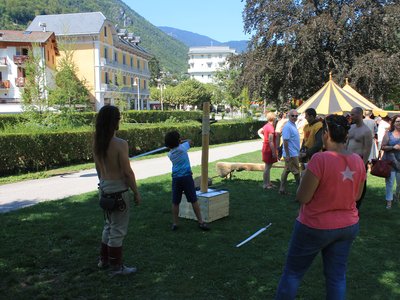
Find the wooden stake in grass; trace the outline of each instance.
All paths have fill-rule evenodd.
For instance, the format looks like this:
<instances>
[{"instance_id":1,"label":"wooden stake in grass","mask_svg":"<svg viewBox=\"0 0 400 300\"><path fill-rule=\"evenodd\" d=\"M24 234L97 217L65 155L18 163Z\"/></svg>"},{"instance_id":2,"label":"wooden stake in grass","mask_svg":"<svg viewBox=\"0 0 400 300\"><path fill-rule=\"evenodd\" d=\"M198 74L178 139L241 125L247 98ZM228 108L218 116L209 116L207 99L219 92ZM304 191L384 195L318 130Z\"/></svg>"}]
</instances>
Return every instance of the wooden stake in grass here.
<instances>
[{"instance_id":1,"label":"wooden stake in grass","mask_svg":"<svg viewBox=\"0 0 400 300\"><path fill-rule=\"evenodd\" d=\"M209 148L209 143L210 125L210 121L209 117L210 111L210 103L208 102L204 102L203 105L202 129L202 148L201 171L201 182L200 189L202 193L204 193L208 192L208 170Z\"/></svg>"}]
</instances>

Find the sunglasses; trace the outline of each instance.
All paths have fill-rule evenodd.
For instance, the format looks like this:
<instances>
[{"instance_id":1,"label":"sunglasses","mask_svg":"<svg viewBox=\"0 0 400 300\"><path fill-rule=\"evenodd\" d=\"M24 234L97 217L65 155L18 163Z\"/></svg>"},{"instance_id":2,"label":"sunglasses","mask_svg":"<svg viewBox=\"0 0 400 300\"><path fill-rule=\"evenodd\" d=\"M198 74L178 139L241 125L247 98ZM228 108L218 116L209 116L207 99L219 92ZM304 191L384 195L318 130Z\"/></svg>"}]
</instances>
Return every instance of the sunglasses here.
<instances>
[{"instance_id":1,"label":"sunglasses","mask_svg":"<svg viewBox=\"0 0 400 300\"><path fill-rule=\"evenodd\" d=\"M298 115L289 115L292 117L298 117Z\"/></svg>"}]
</instances>

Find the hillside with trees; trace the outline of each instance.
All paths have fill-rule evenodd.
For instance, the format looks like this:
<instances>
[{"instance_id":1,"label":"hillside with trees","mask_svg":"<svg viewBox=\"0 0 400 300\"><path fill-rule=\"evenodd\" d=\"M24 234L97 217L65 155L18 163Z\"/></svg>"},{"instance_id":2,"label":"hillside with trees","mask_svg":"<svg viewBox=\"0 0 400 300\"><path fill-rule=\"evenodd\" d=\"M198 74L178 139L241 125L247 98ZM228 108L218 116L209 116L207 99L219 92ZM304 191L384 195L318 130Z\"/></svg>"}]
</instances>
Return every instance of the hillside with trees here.
<instances>
[{"instance_id":1,"label":"hillside with trees","mask_svg":"<svg viewBox=\"0 0 400 300\"><path fill-rule=\"evenodd\" d=\"M116 24L121 28L126 28L141 38L141 45L147 50L155 56L160 63L163 70L173 73L182 73L187 71L187 57L188 47L181 42L166 34L127 6L123 1L117 0L54 0L50 1L46 0L27 1L23 0L4 0L0 2L0 29L19 30L24 30L36 15L51 14L56 14L101 11L108 19Z\"/></svg>"}]
</instances>

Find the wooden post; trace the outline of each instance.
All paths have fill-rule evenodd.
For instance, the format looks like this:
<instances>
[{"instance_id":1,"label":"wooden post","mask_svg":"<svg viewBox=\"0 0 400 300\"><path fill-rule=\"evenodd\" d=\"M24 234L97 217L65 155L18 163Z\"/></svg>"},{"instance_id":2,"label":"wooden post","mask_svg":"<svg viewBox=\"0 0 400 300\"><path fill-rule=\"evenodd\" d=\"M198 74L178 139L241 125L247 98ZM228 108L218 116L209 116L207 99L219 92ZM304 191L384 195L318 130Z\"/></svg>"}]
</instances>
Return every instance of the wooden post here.
<instances>
[{"instance_id":1,"label":"wooden post","mask_svg":"<svg viewBox=\"0 0 400 300\"><path fill-rule=\"evenodd\" d=\"M204 193L208 192L208 170L209 148L209 144L210 122L209 116L210 112L210 103L208 102L204 102L203 105L202 129L202 148L201 171L201 184L200 189L202 193Z\"/></svg>"}]
</instances>

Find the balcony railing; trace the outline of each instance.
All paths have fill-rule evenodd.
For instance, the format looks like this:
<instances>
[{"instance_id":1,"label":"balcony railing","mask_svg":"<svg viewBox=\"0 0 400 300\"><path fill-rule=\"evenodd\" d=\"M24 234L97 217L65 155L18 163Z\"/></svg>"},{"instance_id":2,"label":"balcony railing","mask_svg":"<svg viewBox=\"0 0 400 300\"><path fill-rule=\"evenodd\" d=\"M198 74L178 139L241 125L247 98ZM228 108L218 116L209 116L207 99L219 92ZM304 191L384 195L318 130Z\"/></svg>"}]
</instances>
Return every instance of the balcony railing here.
<instances>
[{"instance_id":1,"label":"balcony railing","mask_svg":"<svg viewBox=\"0 0 400 300\"><path fill-rule=\"evenodd\" d=\"M9 80L2 80L4 81L0 81L0 88L3 89L9 89L11 87L10 82Z\"/></svg>"},{"instance_id":2,"label":"balcony railing","mask_svg":"<svg viewBox=\"0 0 400 300\"><path fill-rule=\"evenodd\" d=\"M14 55L13 58L15 64L21 65L25 63L29 58L29 56L27 55Z\"/></svg>"},{"instance_id":3,"label":"balcony railing","mask_svg":"<svg viewBox=\"0 0 400 300\"><path fill-rule=\"evenodd\" d=\"M24 87L25 85L25 78L23 77L17 77L19 78L15 78L15 83L17 87Z\"/></svg>"},{"instance_id":4,"label":"balcony railing","mask_svg":"<svg viewBox=\"0 0 400 300\"><path fill-rule=\"evenodd\" d=\"M7 57L0 57L0 66L7 66Z\"/></svg>"}]
</instances>

